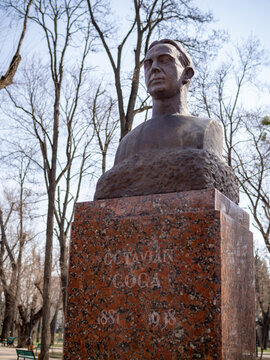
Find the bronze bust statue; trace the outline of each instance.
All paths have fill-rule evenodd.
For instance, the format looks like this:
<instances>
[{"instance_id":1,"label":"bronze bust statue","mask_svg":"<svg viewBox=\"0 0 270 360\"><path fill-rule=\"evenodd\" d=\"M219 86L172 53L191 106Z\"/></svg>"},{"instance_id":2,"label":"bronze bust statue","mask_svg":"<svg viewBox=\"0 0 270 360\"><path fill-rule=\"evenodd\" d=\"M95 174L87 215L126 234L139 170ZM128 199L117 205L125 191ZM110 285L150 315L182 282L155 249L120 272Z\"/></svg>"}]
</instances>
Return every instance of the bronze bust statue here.
<instances>
[{"instance_id":1,"label":"bronze bust statue","mask_svg":"<svg viewBox=\"0 0 270 360\"><path fill-rule=\"evenodd\" d=\"M99 180L96 188L95 199L113 198L118 197L203 189L212 187L217 189L238 204L238 187L232 170L222 159L222 129L220 124L212 119L200 118L190 115L187 105L187 92L194 73L192 61L190 57L182 46L169 39L152 42L147 52L144 63L145 81L153 102L152 113L152 118L139 125L122 139L117 150L113 168L105 173Z\"/></svg>"}]
</instances>

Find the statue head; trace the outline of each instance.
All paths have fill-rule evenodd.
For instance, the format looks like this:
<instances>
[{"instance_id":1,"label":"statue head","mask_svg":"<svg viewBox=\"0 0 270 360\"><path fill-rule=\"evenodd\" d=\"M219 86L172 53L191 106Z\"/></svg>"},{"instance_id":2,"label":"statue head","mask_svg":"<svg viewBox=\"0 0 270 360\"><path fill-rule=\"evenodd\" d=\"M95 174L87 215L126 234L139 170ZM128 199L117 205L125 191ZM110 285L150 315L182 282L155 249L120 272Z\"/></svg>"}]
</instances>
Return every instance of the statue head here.
<instances>
[{"instance_id":1,"label":"statue head","mask_svg":"<svg viewBox=\"0 0 270 360\"><path fill-rule=\"evenodd\" d=\"M189 55L181 45L170 39L164 39L154 42L150 45L145 58L144 65L146 86L149 93L155 99L165 99L173 97L183 92L186 93L194 73L192 60Z\"/></svg>"}]
</instances>

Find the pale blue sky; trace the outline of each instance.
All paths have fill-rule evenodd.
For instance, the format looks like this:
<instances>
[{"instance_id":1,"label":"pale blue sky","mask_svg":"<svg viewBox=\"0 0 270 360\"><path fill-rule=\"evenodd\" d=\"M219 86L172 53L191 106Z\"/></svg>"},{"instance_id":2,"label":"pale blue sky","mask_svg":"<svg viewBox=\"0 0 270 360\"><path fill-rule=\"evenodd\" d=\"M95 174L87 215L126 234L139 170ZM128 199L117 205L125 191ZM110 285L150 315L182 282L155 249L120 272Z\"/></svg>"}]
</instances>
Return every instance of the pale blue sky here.
<instances>
[{"instance_id":1,"label":"pale blue sky","mask_svg":"<svg viewBox=\"0 0 270 360\"><path fill-rule=\"evenodd\" d=\"M205 10L209 9L213 10L214 15L218 22L218 26L227 30L230 34L233 41L236 41L247 37L252 34L258 37L261 41L263 46L270 51L270 0L198 0L197 5Z\"/></svg>"},{"instance_id":2,"label":"pale blue sky","mask_svg":"<svg viewBox=\"0 0 270 360\"><path fill-rule=\"evenodd\" d=\"M217 21L215 25L219 28L225 29L230 33L232 41L237 41L247 37L252 34L258 37L264 47L270 51L270 0L198 0L193 2L200 8L204 10L212 10ZM1 17L2 23L0 26L0 51L1 49L0 64L4 69L7 66L17 44L16 37L19 36L21 29L21 22L17 26L13 23L10 29L6 28L7 23L3 23L6 17ZM126 18L127 12L132 8L132 1L128 0L111 0L113 5L116 9L120 22L122 13ZM30 52L34 51L36 45L34 36L28 33L23 46L23 51Z\"/></svg>"},{"instance_id":3,"label":"pale blue sky","mask_svg":"<svg viewBox=\"0 0 270 360\"><path fill-rule=\"evenodd\" d=\"M263 47L270 52L270 0L198 0L198 5L204 10L209 9L213 10L213 14L218 21L217 26L226 30L229 32L232 41L235 42L248 38L251 34L255 36L260 40ZM261 250L265 248L265 246L261 236L254 227L250 227L254 233L255 248L259 247ZM265 103L270 105L270 98L269 93L265 93L264 102ZM270 69L264 73L265 77L265 80L270 81Z\"/></svg>"}]
</instances>

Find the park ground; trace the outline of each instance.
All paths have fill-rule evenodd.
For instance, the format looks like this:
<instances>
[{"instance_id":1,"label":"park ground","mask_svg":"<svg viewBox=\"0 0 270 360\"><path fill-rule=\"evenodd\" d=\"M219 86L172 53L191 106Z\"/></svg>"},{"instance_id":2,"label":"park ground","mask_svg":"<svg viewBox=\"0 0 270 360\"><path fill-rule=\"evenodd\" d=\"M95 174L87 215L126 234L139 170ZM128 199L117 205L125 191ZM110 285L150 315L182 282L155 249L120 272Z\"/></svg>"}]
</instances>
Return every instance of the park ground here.
<instances>
[{"instance_id":1,"label":"park ground","mask_svg":"<svg viewBox=\"0 0 270 360\"><path fill-rule=\"evenodd\" d=\"M15 348L11 348L0 346L0 360L17 360L16 352ZM61 359L62 359L62 348L57 347L59 348L54 348L50 350L50 355L51 353L50 360ZM270 349L264 353L263 360L265 360L270 359Z\"/></svg>"},{"instance_id":2,"label":"park ground","mask_svg":"<svg viewBox=\"0 0 270 360\"><path fill-rule=\"evenodd\" d=\"M0 360L17 360L16 349L2 346L0 346ZM62 359L62 348L56 347L58 348L54 348L50 349L50 360L61 359ZM269 358L270 360L270 357Z\"/></svg>"}]
</instances>

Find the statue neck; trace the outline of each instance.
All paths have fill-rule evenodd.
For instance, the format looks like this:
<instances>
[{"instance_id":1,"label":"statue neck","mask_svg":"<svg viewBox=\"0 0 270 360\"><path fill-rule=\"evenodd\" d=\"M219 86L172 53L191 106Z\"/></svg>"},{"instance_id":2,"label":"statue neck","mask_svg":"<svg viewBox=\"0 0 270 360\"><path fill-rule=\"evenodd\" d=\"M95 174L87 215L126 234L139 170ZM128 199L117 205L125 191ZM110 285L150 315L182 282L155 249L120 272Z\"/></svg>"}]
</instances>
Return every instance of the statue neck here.
<instances>
[{"instance_id":1,"label":"statue neck","mask_svg":"<svg viewBox=\"0 0 270 360\"><path fill-rule=\"evenodd\" d=\"M152 117L156 117L158 116L177 113L183 115L190 115L187 104L187 100L186 99L187 95L185 91L182 91L181 93L174 96L174 97L162 99L154 99L153 97L152 112Z\"/></svg>"}]
</instances>

